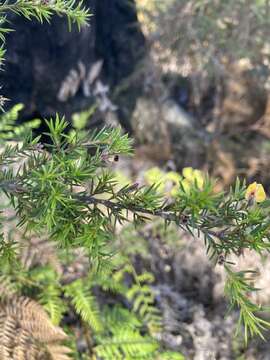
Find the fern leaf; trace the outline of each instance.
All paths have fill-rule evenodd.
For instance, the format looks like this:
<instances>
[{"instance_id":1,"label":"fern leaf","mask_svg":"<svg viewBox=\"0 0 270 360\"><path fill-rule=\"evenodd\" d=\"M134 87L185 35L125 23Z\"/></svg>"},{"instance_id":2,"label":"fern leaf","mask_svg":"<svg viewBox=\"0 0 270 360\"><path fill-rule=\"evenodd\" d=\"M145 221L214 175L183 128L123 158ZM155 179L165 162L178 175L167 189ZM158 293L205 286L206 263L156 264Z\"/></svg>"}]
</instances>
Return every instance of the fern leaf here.
<instances>
[{"instance_id":1,"label":"fern leaf","mask_svg":"<svg viewBox=\"0 0 270 360\"><path fill-rule=\"evenodd\" d=\"M133 330L137 329L141 329L142 323L135 314L124 308L120 306L114 306L113 308L105 307L103 313L105 319L106 327L111 330L109 331L116 332L117 332L117 328L121 327L122 328L133 329Z\"/></svg>"},{"instance_id":2,"label":"fern leaf","mask_svg":"<svg viewBox=\"0 0 270 360\"><path fill-rule=\"evenodd\" d=\"M50 321L47 314L39 304L32 300L27 298L22 297L4 301L0 307L0 360L7 360L67 360L71 358L67 357L71 350L66 347L58 344L57 342L67 338L66 334L60 328L53 325Z\"/></svg>"},{"instance_id":3,"label":"fern leaf","mask_svg":"<svg viewBox=\"0 0 270 360\"><path fill-rule=\"evenodd\" d=\"M1 275L0 278L0 299L2 300L8 297L11 297L15 295L18 291L18 287L16 283L12 282L12 278L7 275Z\"/></svg>"},{"instance_id":4,"label":"fern leaf","mask_svg":"<svg viewBox=\"0 0 270 360\"><path fill-rule=\"evenodd\" d=\"M20 111L24 108L23 104L17 104L7 111L0 116L0 140L22 139L26 134L29 130L39 127L41 121L39 119L35 119L27 122L23 124L15 124L18 119Z\"/></svg>"},{"instance_id":5,"label":"fern leaf","mask_svg":"<svg viewBox=\"0 0 270 360\"><path fill-rule=\"evenodd\" d=\"M59 341L63 340L67 338L67 336L61 328L53 325L44 309L36 302L28 298L24 297L20 297L5 301L3 308L7 316L10 316L18 320L22 328L26 330L37 340L42 342Z\"/></svg>"},{"instance_id":6,"label":"fern leaf","mask_svg":"<svg viewBox=\"0 0 270 360\"><path fill-rule=\"evenodd\" d=\"M19 323L16 319L11 316L8 316L4 311L0 313L0 360L11 360L9 359L17 360L37 360L42 358L45 354L43 347L36 344L31 334L26 330L20 327Z\"/></svg>"},{"instance_id":7,"label":"fern leaf","mask_svg":"<svg viewBox=\"0 0 270 360\"><path fill-rule=\"evenodd\" d=\"M39 298L40 299L40 303L42 304L44 308L49 314L51 320L54 325L59 325L60 321L61 321L63 312L67 309L64 303L61 298L61 293L60 288L56 285L58 284L50 283L48 286L44 287L44 288Z\"/></svg>"},{"instance_id":8,"label":"fern leaf","mask_svg":"<svg viewBox=\"0 0 270 360\"><path fill-rule=\"evenodd\" d=\"M56 344L48 344L47 346L47 350L50 355L50 359L53 360L68 360L72 359L68 356L71 352L71 349L65 346L60 345Z\"/></svg>"},{"instance_id":9,"label":"fern leaf","mask_svg":"<svg viewBox=\"0 0 270 360\"><path fill-rule=\"evenodd\" d=\"M14 338L14 345L12 357L13 360L34 360L41 359L45 357L45 349L41 346L40 346L32 340L31 341L31 337L30 333L23 329L19 328L16 332Z\"/></svg>"},{"instance_id":10,"label":"fern leaf","mask_svg":"<svg viewBox=\"0 0 270 360\"><path fill-rule=\"evenodd\" d=\"M92 295L90 290L84 283L81 279L79 279L70 284L65 287L65 294L71 298L71 301L76 311L82 318L86 323L90 325L91 328L95 330L97 333L102 331L103 327L100 316L99 310L94 296Z\"/></svg>"},{"instance_id":11,"label":"fern leaf","mask_svg":"<svg viewBox=\"0 0 270 360\"><path fill-rule=\"evenodd\" d=\"M0 359L2 359L6 360L11 358L12 350L12 334L16 333L17 324L16 320L11 317L6 315L2 310L0 313L0 340L1 338L0 345Z\"/></svg>"},{"instance_id":12,"label":"fern leaf","mask_svg":"<svg viewBox=\"0 0 270 360\"><path fill-rule=\"evenodd\" d=\"M130 359L151 359L159 348L159 344L151 338L146 336L142 336L137 330L130 330L126 329L118 328L117 332L112 335L114 336L101 339L101 345L96 346L94 350L98 356L105 360Z\"/></svg>"},{"instance_id":13,"label":"fern leaf","mask_svg":"<svg viewBox=\"0 0 270 360\"><path fill-rule=\"evenodd\" d=\"M128 300L132 301L133 305L132 309L136 313L138 313L140 317L144 322L147 326L150 332L150 334L154 335L162 332L162 318L159 309L156 307L154 305L155 298L151 288L147 285L141 286L135 283L126 293Z\"/></svg>"}]
</instances>

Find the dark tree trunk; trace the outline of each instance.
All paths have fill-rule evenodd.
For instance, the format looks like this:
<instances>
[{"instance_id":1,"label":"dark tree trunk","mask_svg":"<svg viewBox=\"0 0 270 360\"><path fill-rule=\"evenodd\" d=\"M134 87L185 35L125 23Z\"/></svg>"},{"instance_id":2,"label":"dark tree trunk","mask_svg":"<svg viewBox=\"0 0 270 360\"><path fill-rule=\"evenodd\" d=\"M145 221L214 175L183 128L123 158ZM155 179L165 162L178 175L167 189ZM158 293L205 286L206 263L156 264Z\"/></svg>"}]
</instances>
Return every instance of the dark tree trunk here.
<instances>
[{"instance_id":1,"label":"dark tree trunk","mask_svg":"<svg viewBox=\"0 0 270 360\"><path fill-rule=\"evenodd\" d=\"M7 107L20 102L25 104L24 117L28 118L38 115L42 117L51 116L58 112L69 117L73 112L81 110L90 106L92 102L93 84L89 79L89 72L92 66L98 60L103 60L102 76L103 82L110 84L112 90L126 77L129 76L144 53L145 45L144 38L138 26L136 11L134 0L85 0L85 5L90 8L93 15L89 27L83 27L80 33L74 26L71 32L68 31L66 19L59 18L55 16L50 24L41 25L34 21L30 22L20 17L10 15L11 26L16 30L7 36L7 50L4 71L0 73L1 94L10 99Z\"/></svg>"},{"instance_id":2,"label":"dark tree trunk","mask_svg":"<svg viewBox=\"0 0 270 360\"><path fill-rule=\"evenodd\" d=\"M96 43L95 41L97 55L104 60L104 67L106 75L110 80L112 85L118 85L122 80L130 75L134 69L134 67L144 54L145 50L144 43L144 38L139 28L134 0L104 0L100 1L96 0Z\"/></svg>"}]
</instances>

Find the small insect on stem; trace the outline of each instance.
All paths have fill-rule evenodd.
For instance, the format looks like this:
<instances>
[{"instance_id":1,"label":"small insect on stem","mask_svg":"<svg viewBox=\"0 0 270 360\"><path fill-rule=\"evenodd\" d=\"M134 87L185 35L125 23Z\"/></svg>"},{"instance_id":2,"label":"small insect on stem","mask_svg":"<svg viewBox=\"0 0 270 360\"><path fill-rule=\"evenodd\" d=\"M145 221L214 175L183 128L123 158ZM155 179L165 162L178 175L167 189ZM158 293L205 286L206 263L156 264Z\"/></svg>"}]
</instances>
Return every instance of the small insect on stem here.
<instances>
[{"instance_id":1,"label":"small insect on stem","mask_svg":"<svg viewBox=\"0 0 270 360\"><path fill-rule=\"evenodd\" d=\"M224 254L220 254L218 257L217 262L218 265L223 265L226 261Z\"/></svg>"},{"instance_id":2,"label":"small insect on stem","mask_svg":"<svg viewBox=\"0 0 270 360\"><path fill-rule=\"evenodd\" d=\"M189 218L187 215L182 214L181 216L180 214L180 222L184 224L186 224L188 222Z\"/></svg>"}]
</instances>

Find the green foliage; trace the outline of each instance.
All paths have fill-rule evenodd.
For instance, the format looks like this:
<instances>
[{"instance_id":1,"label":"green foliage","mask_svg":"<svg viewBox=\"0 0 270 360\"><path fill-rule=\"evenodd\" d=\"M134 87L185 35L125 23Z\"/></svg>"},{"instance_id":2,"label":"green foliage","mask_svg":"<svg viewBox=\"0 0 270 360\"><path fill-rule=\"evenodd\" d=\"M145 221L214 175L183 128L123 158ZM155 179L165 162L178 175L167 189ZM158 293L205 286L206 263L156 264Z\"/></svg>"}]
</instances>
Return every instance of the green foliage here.
<instances>
[{"instance_id":1,"label":"green foliage","mask_svg":"<svg viewBox=\"0 0 270 360\"><path fill-rule=\"evenodd\" d=\"M268 201L251 205L249 200L245 199L246 187L238 181L228 193L215 193L214 184L207 176L202 180L197 173L189 169L184 172L184 180L188 181L188 188L181 180L172 201L168 203L157 190L156 184L141 187L137 184L125 185L116 189L116 181L112 172L105 168L119 156L131 154L131 143L126 135L122 135L120 129L105 129L83 136L76 133L72 135L72 142L65 132L68 123L56 116L55 120L48 121L49 135L52 143L46 145L50 152L42 150L37 140L26 137L20 146L8 146L2 154L2 163L10 165L10 170L3 170L1 176L1 187L12 203L19 219L19 226L24 226L26 232L47 232L49 238L67 251L73 248L83 247L88 255L90 260L100 262L99 274L92 284L100 285L97 280L101 280L105 290L118 291L133 303L133 310L142 319L146 319L150 334L157 332L161 324L157 309L153 306L154 302L153 294L148 286L135 283L127 292L123 285L119 286L119 279L123 279L123 273L121 269L110 277L109 273L101 271L103 258L109 263L112 255L113 231L114 225L129 220L131 214L136 225L158 216L168 225L173 222L182 229L203 238L210 258L222 264L226 264L232 254L239 256L246 248L260 253L264 250L269 250L269 232ZM98 311L91 289L91 281L86 287L80 279L66 287L66 292L79 315L98 332L103 330L98 321ZM242 295L255 289L245 286L237 292L239 280L237 273L230 272L228 279L226 294L230 297L232 304L240 307L240 321L244 323L247 335L259 333L262 321L253 314L259 309L251 302L247 309L247 303L242 301ZM43 303L52 315L55 322L59 321L59 303L51 304L45 296ZM19 170L13 171L11 164L21 157L25 160ZM14 254L7 246L2 256L10 261ZM49 280L46 285L54 300L57 293L57 287L51 287ZM137 278L139 283L150 280L145 274L143 279ZM130 266L126 264L125 271L132 273Z\"/></svg>"},{"instance_id":2,"label":"green foliage","mask_svg":"<svg viewBox=\"0 0 270 360\"><path fill-rule=\"evenodd\" d=\"M0 10L1 13L4 14L11 11L19 15L21 15L30 20L35 19L42 23L44 21L49 22L53 14L55 13L59 15L66 16L70 27L73 22L80 28L82 25L86 25L90 15L88 10L83 6L83 1L77 2L73 0L42 1L39 2L23 0L19 0L12 3L10 3L7 1L1 5Z\"/></svg>"},{"instance_id":3,"label":"green foliage","mask_svg":"<svg viewBox=\"0 0 270 360\"><path fill-rule=\"evenodd\" d=\"M104 312L104 319L108 329L106 335L98 338L99 345L95 346L95 353L103 359L152 359L156 359L157 352L160 348L158 341L148 335L142 335L140 331L142 324L135 315L134 313L120 307L114 307L113 310L106 309Z\"/></svg>"},{"instance_id":4,"label":"green foliage","mask_svg":"<svg viewBox=\"0 0 270 360\"><path fill-rule=\"evenodd\" d=\"M155 305L155 299L151 286L154 277L148 273L137 274L126 257L127 251L115 257L114 238L115 226L131 220L137 226L156 217L161 218L167 226L173 223L185 231L204 239L208 256L226 268L227 278L225 292L232 305L240 308L239 323L244 324L246 341L250 335L260 335L269 324L255 314L262 309L250 300L249 293L257 290L246 276L250 271L234 272L230 266L230 255L240 256L246 248L259 253L269 250L270 237L269 230L269 200L258 204L255 199L246 197L246 186L238 181L228 193L215 193L213 181L196 170L188 168L181 174L161 174L165 178L174 181L172 199L168 200L150 175L150 185L129 184L119 185L110 167L121 155L132 155L132 141L118 128L103 129L89 133L74 132L67 134L67 122L58 116L47 121L50 143L43 145L26 130L33 127L33 122L16 130L15 122L20 105L2 117L2 139L21 138L18 144L5 144L0 156L0 188L2 197L6 196L10 206L16 213L16 226L24 234L19 238L11 235L7 238L4 228L1 236L0 259L1 297L9 298L15 294L26 295L36 299L44 306L55 324L62 324L65 312L73 310L87 340L89 354L105 359L183 359L181 354L170 352L158 339L162 331L162 317ZM89 14L80 2L75 4L74 0L39 3L24 0L0 5L3 23L6 12L11 11L30 19L35 18L41 21L49 21L54 12L67 16L69 23L75 22L79 27L87 22ZM28 236L41 237L44 233L49 244L55 243L57 256L61 259L61 271L56 270L49 259L25 267L20 258L21 238ZM84 271L74 274L74 270L69 272L69 256L76 258L76 250L82 250L88 262L82 265ZM114 304L105 300L108 293L112 293L119 299ZM196 8L199 14L206 2L198 2ZM3 215L1 221L3 225L9 220ZM7 30L1 30L2 41Z\"/></svg>"},{"instance_id":5,"label":"green foliage","mask_svg":"<svg viewBox=\"0 0 270 360\"><path fill-rule=\"evenodd\" d=\"M167 203L157 191L155 185L140 187L136 184L126 185L115 191L116 182L112 173L104 168L118 156L131 153L131 143L126 135L122 135L120 129L103 129L98 132L81 136L75 132L72 136L72 142L65 132L67 125L64 119L57 118L48 122L52 144L48 144L49 153L39 149L38 141L27 137L20 147L9 147L2 153L2 164L9 164L15 156L24 156L23 166L17 171L2 171L1 187L15 206L20 226L24 225L27 231L48 232L50 238L66 250L76 247L84 247L91 260L104 258L112 239L111 230L115 223L126 221L132 215L135 223L141 223L154 216L162 217L167 225L172 222L194 235L203 236L210 258L226 260L232 254L240 255L245 248L259 252L269 249L269 233L268 206L266 202L251 207L245 197L245 186L237 182L235 187L226 194L213 192L213 182L206 178L198 185L197 180L189 183L188 190L181 182L172 202ZM133 301L134 310L142 318L146 318L149 327L156 326L159 321L156 309L151 307L154 299L148 288L134 286L128 292L128 299ZM96 307L89 289L79 281L66 294L74 294L76 311L95 329L99 328L95 319ZM247 321L241 316L247 332L254 333L253 326L257 322L257 317L252 317L254 324ZM245 311L243 301L237 301L238 292L231 301ZM248 288L244 288L241 296L247 297ZM252 315L258 308L250 307L249 311ZM55 322L59 317L55 316Z\"/></svg>"},{"instance_id":6,"label":"green foliage","mask_svg":"<svg viewBox=\"0 0 270 360\"><path fill-rule=\"evenodd\" d=\"M89 350L104 360L115 359L162 359L163 348L154 334L162 332L161 316L158 309L154 307L154 297L149 284L154 280L152 275L148 273L137 275L125 256L118 255L112 257L108 268L103 261L97 268L94 261L91 270L86 275L82 275L65 285L60 285L64 281L63 274L58 276L51 266L43 265L35 266L31 265L28 270L20 264L20 273L10 274L10 268L3 269L0 284L2 291L8 298L17 295L26 295L38 300L49 314L54 324L61 324L65 313L70 313L70 309L74 309L83 327L87 329L91 338L91 346ZM100 300L99 292L106 294L112 292L120 297L121 301L113 305ZM73 349L74 357L80 356L71 340L68 345ZM178 352L168 352L174 358L178 359ZM60 257L62 252L56 249ZM13 286L18 284L20 280L20 287ZM18 255L18 263L20 263L20 255ZM28 253L31 258L30 248ZM103 302L102 307L98 305Z\"/></svg>"},{"instance_id":7,"label":"green foliage","mask_svg":"<svg viewBox=\"0 0 270 360\"><path fill-rule=\"evenodd\" d=\"M247 343L250 334L251 336L258 335L263 338L262 330L266 330L270 325L270 323L257 316L256 313L267 311L263 307L253 303L249 298L248 294L254 291L259 291L251 284L255 280L251 276L256 274L256 272L249 270L237 272L233 272L227 265L225 268L228 276L225 288L225 293L229 298L232 306L237 305L240 309L240 313L239 324L240 326L242 322L244 325L244 334L245 342ZM239 331L241 330L239 326Z\"/></svg>"},{"instance_id":8,"label":"green foliage","mask_svg":"<svg viewBox=\"0 0 270 360\"><path fill-rule=\"evenodd\" d=\"M150 338L144 337L140 334L138 330L124 329L126 328L119 327L116 331L112 331L112 335L107 339L101 339L101 345L97 346L95 350L98 356L104 359L128 359L126 360L137 359L153 359L158 349L158 343Z\"/></svg>"},{"instance_id":9,"label":"green foliage","mask_svg":"<svg viewBox=\"0 0 270 360\"><path fill-rule=\"evenodd\" d=\"M90 290L87 286L87 284L83 283L82 279L78 279L65 287L65 294L71 297L71 301L74 306L76 311L89 326L97 333L101 332L103 326L101 322L99 313L98 306L93 295L92 295Z\"/></svg>"},{"instance_id":10,"label":"green foliage","mask_svg":"<svg viewBox=\"0 0 270 360\"><path fill-rule=\"evenodd\" d=\"M18 121L20 111L24 108L23 104L18 104L14 106L9 110L0 115L0 141L4 142L10 140L16 141L27 135L30 130L38 128L40 125L40 119L34 119L19 125L20 124L16 124L17 119Z\"/></svg>"},{"instance_id":11,"label":"green foliage","mask_svg":"<svg viewBox=\"0 0 270 360\"><path fill-rule=\"evenodd\" d=\"M88 110L83 111L79 113L74 113L72 116L72 124L74 128L78 130L82 130L86 128L87 127L87 123L91 117L92 117L96 110L96 105L92 105Z\"/></svg>"},{"instance_id":12,"label":"green foliage","mask_svg":"<svg viewBox=\"0 0 270 360\"><path fill-rule=\"evenodd\" d=\"M136 278L138 283L133 285L127 292L127 297L133 304L133 311L139 314L139 316L148 328L151 335L152 334L162 333L162 319L159 311L154 305L155 298L151 288L146 284L155 281L151 273L144 273ZM141 284L147 282L144 286Z\"/></svg>"},{"instance_id":13,"label":"green foliage","mask_svg":"<svg viewBox=\"0 0 270 360\"><path fill-rule=\"evenodd\" d=\"M109 245L111 239L110 230L112 222L125 220L122 210L113 200L116 182L112 174L104 169L109 162L116 161L119 155L131 153L131 142L127 135L123 135L119 129L105 129L91 134L74 132L66 134L67 122L57 116L47 122L51 144L46 144L46 151L39 142L39 137L33 138L30 130L38 126L40 121L34 120L23 125L17 125L18 115L23 106L19 104L0 117L0 136L3 146L0 159L1 167L1 181L2 200L6 196L9 201L5 209L10 206L16 211L17 227L23 229L19 235L10 228L10 218L3 216L0 222L9 226L8 237L5 232L1 233L0 259L1 263L0 285L2 298L8 301L14 296L26 295L39 301L50 316L53 323L57 325L61 323L66 312L73 308L82 325L88 344L88 350L103 359L112 359L155 358L161 348L161 344L143 329L144 325L137 316L137 311L141 317L149 313L157 315L158 310L154 311L154 298L148 285L140 286L140 281L146 282L150 279L148 273L137 276L126 258L114 261ZM10 3L6 1L0 5L0 20L2 25L5 21L5 14L11 11L30 20L49 21L53 13L67 16L69 25L76 23L79 27L86 24L90 15L81 3L70 0L65 0L33 2L21 0ZM65 268L70 260L74 248L84 247L92 266L87 276L82 273L74 278L65 281ZM117 293L133 304L134 310L130 311L123 306L104 306L104 312L100 311L95 291L98 287L99 291ZM137 190L133 205L141 207L147 206L151 212L160 201L155 196L154 187ZM131 191L131 187L125 187L116 192L127 210L130 199L126 195L127 191ZM44 242L35 242L37 249L32 250L31 237L40 237L47 233L49 239ZM55 253L51 254L52 240L56 240L59 245L64 248L65 255L55 248ZM130 285L126 282L126 273L133 277L136 284ZM4 44L4 35L11 30L1 27L0 38ZM71 341L70 345L73 349L74 358L79 358L75 343ZM39 262L35 261L33 251L40 251ZM23 263L23 251L27 251L28 263ZM138 301L141 292L147 294L148 298ZM85 118L91 116L92 110L81 115ZM133 292L138 297L134 300L129 291ZM1 49L0 55L2 61L5 51ZM75 118L79 128L84 125ZM8 140L19 141L8 145ZM66 352L66 348L60 346L59 350ZM61 268L57 259L62 259ZM98 203L92 196L98 196ZM107 208L107 201L112 205ZM44 245L47 250L42 252Z\"/></svg>"},{"instance_id":14,"label":"green foliage","mask_svg":"<svg viewBox=\"0 0 270 360\"><path fill-rule=\"evenodd\" d=\"M44 267L39 267L35 268L29 272L29 276L31 280L34 284L38 285L38 299L50 316L53 324L58 326L66 309L61 299L62 289L59 281L59 277L53 269L49 266Z\"/></svg>"}]
</instances>

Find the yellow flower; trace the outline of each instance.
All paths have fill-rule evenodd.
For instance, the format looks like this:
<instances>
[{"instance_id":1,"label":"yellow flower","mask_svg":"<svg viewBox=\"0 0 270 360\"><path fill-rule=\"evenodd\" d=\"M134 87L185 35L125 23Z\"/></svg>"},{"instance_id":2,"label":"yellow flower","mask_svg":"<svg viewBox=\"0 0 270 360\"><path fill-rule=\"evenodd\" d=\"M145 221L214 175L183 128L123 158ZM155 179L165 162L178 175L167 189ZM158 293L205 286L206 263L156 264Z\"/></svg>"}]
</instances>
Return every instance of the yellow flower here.
<instances>
[{"instance_id":1,"label":"yellow flower","mask_svg":"<svg viewBox=\"0 0 270 360\"><path fill-rule=\"evenodd\" d=\"M148 185L157 184L157 191L164 194L166 196L170 196L174 197L177 195L179 187L179 183L181 179L181 177L178 173L171 171L166 173L158 168L159 167L153 167L146 171L144 175L145 180Z\"/></svg>"},{"instance_id":2,"label":"yellow flower","mask_svg":"<svg viewBox=\"0 0 270 360\"><path fill-rule=\"evenodd\" d=\"M186 179L186 183L194 184L196 182L197 185L200 190L203 188L204 183L204 179L203 174L200 170L194 169L191 167L185 167L184 169L183 167L182 173L185 179Z\"/></svg>"},{"instance_id":3,"label":"yellow flower","mask_svg":"<svg viewBox=\"0 0 270 360\"><path fill-rule=\"evenodd\" d=\"M182 187L183 187L185 192L188 193L189 193L190 189L190 187L191 183L186 179L183 179L181 182Z\"/></svg>"},{"instance_id":4,"label":"yellow flower","mask_svg":"<svg viewBox=\"0 0 270 360\"><path fill-rule=\"evenodd\" d=\"M163 192L165 187L164 181L164 177L165 173L157 167L152 167L154 168L151 168L145 172L144 177L147 184L151 185L155 183L158 184L157 189L158 191Z\"/></svg>"},{"instance_id":5,"label":"yellow flower","mask_svg":"<svg viewBox=\"0 0 270 360\"><path fill-rule=\"evenodd\" d=\"M177 195L179 187L179 183L181 179L181 177L178 173L171 171L167 173L166 174L164 178L165 182L165 187L169 187L169 195L173 196L174 197Z\"/></svg>"},{"instance_id":6,"label":"yellow flower","mask_svg":"<svg viewBox=\"0 0 270 360\"><path fill-rule=\"evenodd\" d=\"M266 196L264 188L262 184L257 184L257 182L253 182L253 183L249 185L247 189L245 194L245 198L249 201L255 200L258 203L263 202L266 198Z\"/></svg>"}]
</instances>

